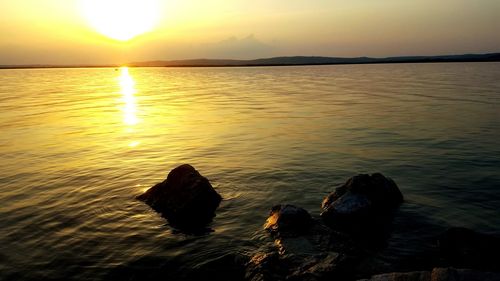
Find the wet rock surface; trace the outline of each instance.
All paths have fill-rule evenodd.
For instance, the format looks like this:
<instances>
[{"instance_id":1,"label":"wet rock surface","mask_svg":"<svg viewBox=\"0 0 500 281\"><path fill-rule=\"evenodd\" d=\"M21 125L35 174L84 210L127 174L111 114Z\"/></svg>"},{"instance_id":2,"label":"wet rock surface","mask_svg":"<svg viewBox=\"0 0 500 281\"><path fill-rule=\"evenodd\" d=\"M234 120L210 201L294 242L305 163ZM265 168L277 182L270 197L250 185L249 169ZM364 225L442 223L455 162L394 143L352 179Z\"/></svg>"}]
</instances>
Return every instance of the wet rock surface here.
<instances>
[{"instance_id":1,"label":"wet rock surface","mask_svg":"<svg viewBox=\"0 0 500 281\"><path fill-rule=\"evenodd\" d=\"M321 216L326 223L331 226L357 232L361 232L375 225L380 225L383 221L387 221L388 214L399 206L403 201L403 196L395 182L379 173L370 175L366 174L360 174L349 179L342 185L336 188L334 192L325 197L322 203L322 211Z\"/></svg>"},{"instance_id":2,"label":"wet rock surface","mask_svg":"<svg viewBox=\"0 0 500 281\"><path fill-rule=\"evenodd\" d=\"M305 209L291 205L286 204L284 205L278 205L274 206L271 210L268 218L265 224L264 228L274 234L279 236L288 235L296 235L307 232L312 224L312 219L309 213Z\"/></svg>"},{"instance_id":3,"label":"wet rock surface","mask_svg":"<svg viewBox=\"0 0 500 281\"><path fill-rule=\"evenodd\" d=\"M274 246L256 253L248 264L246 271L246 278L253 281L270 280L325 280L325 278L340 278L340 280L348 280L360 259L367 253L361 248L347 235L329 228L320 220L312 218L306 210L290 205L277 205L272 208L264 228L269 231L274 239Z\"/></svg>"},{"instance_id":4,"label":"wet rock surface","mask_svg":"<svg viewBox=\"0 0 500 281\"><path fill-rule=\"evenodd\" d=\"M188 164L184 164L172 170L164 181L155 185L145 192L136 198L143 201L156 211L162 214L169 222L182 228L195 228L202 227L211 221L215 215L215 211L222 199L220 195L213 189L208 179L202 176L195 168Z\"/></svg>"}]
</instances>

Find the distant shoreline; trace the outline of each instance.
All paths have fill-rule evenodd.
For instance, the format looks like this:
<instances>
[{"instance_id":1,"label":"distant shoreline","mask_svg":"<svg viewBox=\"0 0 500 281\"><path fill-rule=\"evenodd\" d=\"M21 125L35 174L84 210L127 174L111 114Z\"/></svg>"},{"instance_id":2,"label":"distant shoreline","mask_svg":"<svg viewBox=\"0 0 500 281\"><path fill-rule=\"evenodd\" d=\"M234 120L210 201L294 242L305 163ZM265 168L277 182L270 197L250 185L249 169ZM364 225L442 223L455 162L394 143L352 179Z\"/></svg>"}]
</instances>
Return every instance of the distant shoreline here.
<instances>
[{"instance_id":1,"label":"distant shoreline","mask_svg":"<svg viewBox=\"0 0 500 281\"><path fill-rule=\"evenodd\" d=\"M457 55L435 56L414 56L396 57L378 58L362 57L348 58L330 57L308 56L278 57L249 60L204 59L181 60L163 61L156 61L134 62L125 64L81 65L0 65L0 69L36 69L59 68L116 68L124 66L131 67L255 67L278 66L304 66L325 65L380 64L424 63L449 63L472 62L500 62L500 53L489 53L487 54L471 54Z\"/></svg>"}]
</instances>

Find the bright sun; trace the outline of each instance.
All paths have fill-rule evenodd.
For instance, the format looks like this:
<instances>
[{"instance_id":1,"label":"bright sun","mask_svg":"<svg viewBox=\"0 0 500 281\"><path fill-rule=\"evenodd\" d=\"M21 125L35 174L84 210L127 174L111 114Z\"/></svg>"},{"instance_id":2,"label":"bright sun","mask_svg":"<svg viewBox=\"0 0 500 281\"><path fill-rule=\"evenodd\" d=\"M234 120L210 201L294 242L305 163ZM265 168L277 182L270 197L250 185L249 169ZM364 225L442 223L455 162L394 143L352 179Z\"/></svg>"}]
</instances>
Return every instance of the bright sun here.
<instances>
[{"instance_id":1,"label":"bright sun","mask_svg":"<svg viewBox=\"0 0 500 281\"><path fill-rule=\"evenodd\" d=\"M83 13L90 24L100 33L110 38L122 41L126 41L151 30L155 27L159 18L159 5L158 0L80 0Z\"/></svg>"}]
</instances>

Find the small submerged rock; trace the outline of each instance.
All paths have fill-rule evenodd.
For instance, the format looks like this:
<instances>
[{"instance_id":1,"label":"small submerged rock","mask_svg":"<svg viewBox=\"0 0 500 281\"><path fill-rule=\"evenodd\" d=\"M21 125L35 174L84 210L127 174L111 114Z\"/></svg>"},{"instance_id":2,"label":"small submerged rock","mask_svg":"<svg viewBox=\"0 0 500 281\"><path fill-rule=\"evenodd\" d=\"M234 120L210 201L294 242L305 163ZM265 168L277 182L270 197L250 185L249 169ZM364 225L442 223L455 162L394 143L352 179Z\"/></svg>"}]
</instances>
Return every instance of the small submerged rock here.
<instances>
[{"instance_id":1,"label":"small submerged rock","mask_svg":"<svg viewBox=\"0 0 500 281\"><path fill-rule=\"evenodd\" d=\"M172 223L181 226L194 227L203 226L212 220L215 215L215 211L223 198L213 189L208 179L202 176L195 168L188 164L184 164L172 170L164 181L155 185L145 192L137 197L137 199L143 201L156 211L160 213Z\"/></svg>"},{"instance_id":2,"label":"small submerged rock","mask_svg":"<svg viewBox=\"0 0 500 281\"><path fill-rule=\"evenodd\" d=\"M283 280L286 275L288 269L288 265L283 261L277 253L273 252L268 253L264 252L255 254L246 265L245 274L245 280L254 281L276 281Z\"/></svg>"},{"instance_id":3,"label":"small submerged rock","mask_svg":"<svg viewBox=\"0 0 500 281\"><path fill-rule=\"evenodd\" d=\"M322 203L322 211L321 216L328 225L349 227L353 226L358 227L373 222L373 219L381 216L384 217L388 213L398 207L403 201L403 197L399 189L393 180L378 173L370 175L366 174L360 174L349 179L346 183L339 187L325 198Z\"/></svg>"},{"instance_id":4,"label":"small submerged rock","mask_svg":"<svg viewBox=\"0 0 500 281\"><path fill-rule=\"evenodd\" d=\"M274 234L283 235L292 235L306 232L312 224L312 219L309 213L305 209L291 205L286 204L284 205L279 205L273 206L266 222L264 228Z\"/></svg>"}]
</instances>

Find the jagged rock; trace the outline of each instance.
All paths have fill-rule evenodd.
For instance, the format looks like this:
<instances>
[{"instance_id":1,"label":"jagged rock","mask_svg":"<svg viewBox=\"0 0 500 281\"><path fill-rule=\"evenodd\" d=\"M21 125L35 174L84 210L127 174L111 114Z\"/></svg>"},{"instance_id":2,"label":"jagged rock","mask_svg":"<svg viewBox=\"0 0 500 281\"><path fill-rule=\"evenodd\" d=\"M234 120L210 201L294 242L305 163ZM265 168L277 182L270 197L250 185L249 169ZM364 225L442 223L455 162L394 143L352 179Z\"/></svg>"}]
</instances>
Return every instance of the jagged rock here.
<instances>
[{"instance_id":1,"label":"jagged rock","mask_svg":"<svg viewBox=\"0 0 500 281\"><path fill-rule=\"evenodd\" d=\"M371 175L361 174L350 178L346 183L339 187L325 198L322 203L322 211L321 216L326 223L332 226L347 227L361 227L367 223L373 223L375 218L383 217L396 208L403 202L403 197L399 189L393 180L385 177L381 173L376 173Z\"/></svg>"},{"instance_id":2,"label":"jagged rock","mask_svg":"<svg viewBox=\"0 0 500 281\"><path fill-rule=\"evenodd\" d=\"M268 218L264 226L264 228L274 234L281 235L291 235L303 233L308 230L312 223L312 219L309 213L305 209L291 205L286 204L284 205L277 205L272 208Z\"/></svg>"},{"instance_id":3,"label":"jagged rock","mask_svg":"<svg viewBox=\"0 0 500 281\"><path fill-rule=\"evenodd\" d=\"M338 280L346 280L351 279L353 264L350 258L343 254L335 252L325 252L322 254L310 257L304 260L302 264L288 276L287 275L287 280L292 281L303 281Z\"/></svg>"},{"instance_id":4,"label":"jagged rock","mask_svg":"<svg viewBox=\"0 0 500 281\"><path fill-rule=\"evenodd\" d=\"M500 258L499 254L500 250L500 238L493 236L479 233L469 229L458 227L453 227L444 232L438 239L438 245L442 254L453 266L499 271L500 269Z\"/></svg>"},{"instance_id":5,"label":"jagged rock","mask_svg":"<svg viewBox=\"0 0 500 281\"><path fill-rule=\"evenodd\" d=\"M288 267L285 263L280 257L278 253L273 252L267 253L258 253L253 256L246 266L245 280L254 281L277 281L284 280Z\"/></svg>"},{"instance_id":6,"label":"jagged rock","mask_svg":"<svg viewBox=\"0 0 500 281\"><path fill-rule=\"evenodd\" d=\"M190 227L191 226L196 227L201 226L211 221L215 215L215 211L219 204L222 198L213 188L207 178L203 177L197 170L190 165L184 164L174 169L168 174L167 179L162 182L157 184L138 197L139 200L143 201L165 217L172 223L177 225Z\"/></svg>"}]
</instances>

